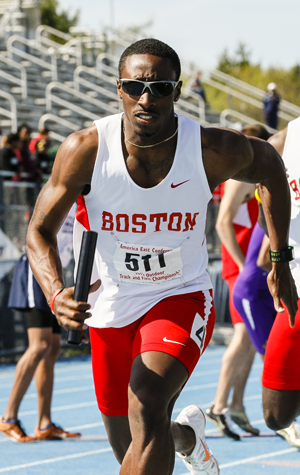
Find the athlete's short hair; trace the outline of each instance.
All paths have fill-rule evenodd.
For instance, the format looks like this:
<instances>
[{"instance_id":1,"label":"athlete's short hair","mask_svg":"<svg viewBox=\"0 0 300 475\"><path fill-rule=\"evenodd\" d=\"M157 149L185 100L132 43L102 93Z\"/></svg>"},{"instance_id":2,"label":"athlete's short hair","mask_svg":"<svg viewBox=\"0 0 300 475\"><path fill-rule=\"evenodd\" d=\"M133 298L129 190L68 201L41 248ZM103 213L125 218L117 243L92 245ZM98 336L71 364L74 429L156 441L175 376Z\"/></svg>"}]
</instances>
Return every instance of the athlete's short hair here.
<instances>
[{"instance_id":1,"label":"athlete's short hair","mask_svg":"<svg viewBox=\"0 0 300 475\"><path fill-rule=\"evenodd\" d=\"M127 47L121 55L118 68L120 78L126 60L128 56L135 54L149 54L160 57L164 58L168 58L171 62L173 68L176 75L176 80L179 80L181 72L181 67L180 60L176 52L169 46L163 42L159 40L152 38L144 38L146 39L139 40Z\"/></svg>"},{"instance_id":2,"label":"athlete's short hair","mask_svg":"<svg viewBox=\"0 0 300 475\"><path fill-rule=\"evenodd\" d=\"M246 124L241 130L242 133L247 136L252 136L257 137L264 140L268 140L271 136L272 135L268 131L263 125L259 124Z\"/></svg>"}]
</instances>

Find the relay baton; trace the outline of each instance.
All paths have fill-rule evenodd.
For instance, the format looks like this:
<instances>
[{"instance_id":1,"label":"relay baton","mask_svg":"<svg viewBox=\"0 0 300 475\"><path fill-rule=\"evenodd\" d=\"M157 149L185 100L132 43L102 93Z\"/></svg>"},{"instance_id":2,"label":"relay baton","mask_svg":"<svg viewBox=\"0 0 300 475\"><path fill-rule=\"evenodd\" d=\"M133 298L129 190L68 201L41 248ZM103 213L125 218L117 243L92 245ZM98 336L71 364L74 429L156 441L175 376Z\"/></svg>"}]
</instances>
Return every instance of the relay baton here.
<instances>
[{"instance_id":1,"label":"relay baton","mask_svg":"<svg viewBox=\"0 0 300 475\"><path fill-rule=\"evenodd\" d=\"M89 291L91 277L94 259L95 250L97 238L98 234L93 231L84 231L82 239L76 279L74 295L74 300L81 302L87 302ZM75 330L69 329L67 336L67 343L75 345L80 345L82 337L83 331L81 330Z\"/></svg>"}]
</instances>

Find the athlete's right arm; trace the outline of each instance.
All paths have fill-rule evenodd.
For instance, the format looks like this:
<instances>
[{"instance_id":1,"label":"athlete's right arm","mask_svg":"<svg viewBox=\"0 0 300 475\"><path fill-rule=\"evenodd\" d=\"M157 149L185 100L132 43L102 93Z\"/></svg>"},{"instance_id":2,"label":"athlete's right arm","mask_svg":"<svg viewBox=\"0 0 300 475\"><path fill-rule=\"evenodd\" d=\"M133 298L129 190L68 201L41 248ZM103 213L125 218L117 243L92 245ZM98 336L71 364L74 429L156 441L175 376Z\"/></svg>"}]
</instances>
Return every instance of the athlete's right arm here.
<instances>
[{"instance_id":1,"label":"athlete's right arm","mask_svg":"<svg viewBox=\"0 0 300 475\"><path fill-rule=\"evenodd\" d=\"M255 186L252 184L244 183L229 179L225 184L225 191L222 198L216 223L216 229L221 241L225 246L227 250L235 262L241 272L244 264L245 257L237 241L233 221L241 204L254 197Z\"/></svg>"},{"instance_id":2,"label":"athlete's right arm","mask_svg":"<svg viewBox=\"0 0 300 475\"><path fill-rule=\"evenodd\" d=\"M88 129L70 135L61 146L56 156L51 177L39 194L29 226L27 236L27 253L32 270L44 293L49 304L54 293L64 285L63 273L57 245L56 236L72 205L83 191L86 186L90 184L98 146L98 138L96 127L94 126ZM55 312L60 324L67 328L80 329L83 321L88 315L84 313L89 309L89 305L85 303L80 304L73 300L74 289L70 288L63 291L55 300Z\"/></svg>"},{"instance_id":3,"label":"athlete's right arm","mask_svg":"<svg viewBox=\"0 0 300 475\"><path fill-rule=\"evenodd\" d=\"M269 254L270 244L269 239L267 235L265 235L263 239L257 260L257 266L269 273L271 271L272 267Z\"/></svg>"}]
</instances>

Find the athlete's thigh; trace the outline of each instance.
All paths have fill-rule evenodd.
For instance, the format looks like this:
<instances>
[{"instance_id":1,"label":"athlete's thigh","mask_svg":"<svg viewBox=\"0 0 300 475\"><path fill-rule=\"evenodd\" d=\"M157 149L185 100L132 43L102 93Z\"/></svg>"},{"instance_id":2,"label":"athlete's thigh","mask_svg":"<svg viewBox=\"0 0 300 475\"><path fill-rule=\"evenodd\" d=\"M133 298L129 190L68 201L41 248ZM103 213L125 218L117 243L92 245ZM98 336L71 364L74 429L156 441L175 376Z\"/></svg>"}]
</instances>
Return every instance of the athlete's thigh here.
<instances>
[{"instance_id":1,"label":"athlete's thigh","mask_svg":"<svg viewBox=\"0 0 300 475\"><path fill-rule=\"evenodd\" d=\"M132 349L134 336L139 320L133 324L120 328L90 328L90 335L93 375L98 406L102 414L107 416L118 417L127 416L128 412L128 388L132 363Z\"/></svg>"},{"instance_id":2,"label":"athlete's thigh","mask_svg":"<svg viewBox=\"0 0 300 475\"><path fill-rule=\"evenodd\" d=\"M252 297L248 296L242 297L234 293L233 299L236 308L244 322L252 342L255 348L260 354L264 355L267 342L276 314L274 307L273 300L270 294Z\"/></svg>"},{"instance_id":3,"label":"athlete's thigh","mask_svg":"<svg viewBox=\"0 0 300 475\"><path fill-rule=\"evenodd\" d=\"M264 363L263 376L263 386L270 389L289 391L300 391L300 367L299 363L300 359L300 309L298 309L295 320L295 328L290 328L287 310L283 313L278 313L272 328L267 345Z\"/></svg>"},{"instance_id":4,"label":"athlete's thigh","mask_svg":"<svg viewBox=\"0 0 300 475\"><path fill-rule=\"evenodd\" d=\"M33 307L31 308L27 308L23 310L24 315L27 328L27 329L32 328L53 328L54 322L57 321L53 314L50 311L48 312L39 308Z\"/></svg>"},{"instance_id":5,"label":"athlete's thigh","mask_svg":"<svg viewBox=\"0 0 300 475\"><path fill-rule=\"evenodd\" d=\"M133 358L148 352L158 352L175 357L185 368L190 376L201 355L207 346L211 338L215 320L215 313L211 291L206 291L172 296L162 300L149 311L141 321L134 340L133 351ZM160 361L155 357L153 357L153 362ZM165 360L172 362L172 359Z\"/></svg>"},{"instance_id":6,"label":"athlete's thigh","mask_svg":"<svg viewBox=\"0 0 300 475\"><path fill-rule=\"evenodd\" d=\"M52 328L50 327L36 328L38 327L27 328L29 347L50 347L52 343Z\"/></svg>"},{"instance_id":7,"label":"athlete's thigh","mask_svg":"<svg viewBox=\"0 0 300 475\"><path fill-rule=\"evenodd\" d=\"M233 299L234 289L235 284L238 277L238 274L237 274L226 279L229 291L229 305L230 315L233 325L237 324L238 323L243 323L243 320L235 306L234 303Z\"/></svg>"}]
</instances>

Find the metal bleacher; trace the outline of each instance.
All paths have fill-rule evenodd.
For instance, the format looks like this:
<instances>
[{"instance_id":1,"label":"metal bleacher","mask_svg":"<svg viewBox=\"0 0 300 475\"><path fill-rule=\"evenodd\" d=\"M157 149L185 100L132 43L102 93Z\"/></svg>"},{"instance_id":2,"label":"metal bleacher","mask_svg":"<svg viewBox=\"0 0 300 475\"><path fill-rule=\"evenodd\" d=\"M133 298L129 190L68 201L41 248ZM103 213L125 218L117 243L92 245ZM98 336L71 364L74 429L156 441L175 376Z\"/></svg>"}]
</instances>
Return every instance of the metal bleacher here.
<instances>
[{"instance_id":1,"label":"metal bleacher","mask_svg":"<svg viewBox=\"0 0 300 475\"><path fill-rule=\"evenodd\" d=\"M28 39L19 27L12 29L9 35L3 33L0 37L0 123L3 134L16 130L17 124L28 122L34 130L46 125L52 130L52 136L58 143L75 130L89 126L97 118L121 111L116 92L117 62L123 49L142 36L129 31L112 32L108 35L104 32L95 32L74 27L66 34L44 25L40 25L36 29L32 38ZM230 108L215 114L206 107L202 98L183 87L181 99L176 105L176 111L184 114L198 121L204 126L212 125L233 126L237 121L253 123L258 121ZM263 91L218 71L211 71L203 76L203 83L216 88L226 94L239 99L261 110ZM300 108L282 100L279 116L287 122L300 115Z\"/></svg>"},{"instance_id":2,"label":"metal bleacher","mask_svg":"<svg viewBox=\"0 0 300 475\"><path fill-rule=\"evenodd\" d=\"M61 141L74 130L88 126L97 118L120 111L120 105L116 94L117 56L132 40L132 33L128 39L122 34L110 36L109 42L104 34L71 36L45 26L38 26L34 39L27 39L19 34L14 34L3 40L0 56L1 69L0 74L0 91L4 91L5 97L0 95L0 116L2 132L15 131L16 125L25 122L30 123L33 129L37 129L42 124L50 127L56 140ZM199 97L187 91L183 91L183 95L177 110L199 121L204 125L208 125L205 115L205 106ZM63 40L64 44L59 43L56 39ZM16 119L12 119L12 114L16 114ZM134 39L139 39L136 34Z\"/></svg>"}]
</instances>

